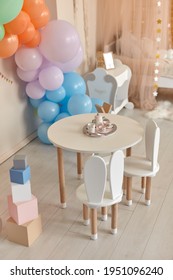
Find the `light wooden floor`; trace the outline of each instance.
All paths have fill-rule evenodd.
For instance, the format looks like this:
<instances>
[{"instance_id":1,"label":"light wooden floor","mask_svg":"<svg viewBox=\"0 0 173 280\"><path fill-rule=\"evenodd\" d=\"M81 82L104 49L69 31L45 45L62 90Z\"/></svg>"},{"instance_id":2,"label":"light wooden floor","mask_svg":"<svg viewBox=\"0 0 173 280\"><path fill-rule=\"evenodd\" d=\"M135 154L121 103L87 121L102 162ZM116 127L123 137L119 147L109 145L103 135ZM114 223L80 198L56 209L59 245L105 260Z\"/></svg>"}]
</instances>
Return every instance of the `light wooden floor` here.
<instances>
[{"instance_id":1,"label":"light wooden floor","mask_svg":"<svg viewBox=\"0 0 173 280\"><path fill-rule=\"evenodd\" d=\"M18 152L18 154L27 154L28 162L31 168L31 179L32 193L38 198L39 210L42 218L43 232L31 247L26 247L7 241L5 221L9 217L7 205L7 195L11 193L9 175L9 170L12 166L13 162L13 157L3 163L0 167L0 259L69 259L86 259L90 260L99 259L149 259L173 259L173 154L173 122L166 120L156 120L161 129L161 139L159 156L160 170L156 177L153 179L152 202L150 207L145 206L144 201L144 196L140 191L139 179L134 179L133 204L131 207L125 206L125 198L119 206L119 217L118 232L115 236L110 234L110 216L107 222L98 221L98 241L89 240L90 228L82 225L82 206L75 196L75 190L80 183L76 176L76 155L69 152L65 152L65 166L68 208L63 210L59 206L59 197L57 175L57 166L56 151L54 147L40 143L37 139ZM136 110L130 111L124 110L120 113L138 120L144 127L147 120L144 115L144 111ZM143 142L133 148L133 153L143 153Z\"/></svg>"}]
</instances>

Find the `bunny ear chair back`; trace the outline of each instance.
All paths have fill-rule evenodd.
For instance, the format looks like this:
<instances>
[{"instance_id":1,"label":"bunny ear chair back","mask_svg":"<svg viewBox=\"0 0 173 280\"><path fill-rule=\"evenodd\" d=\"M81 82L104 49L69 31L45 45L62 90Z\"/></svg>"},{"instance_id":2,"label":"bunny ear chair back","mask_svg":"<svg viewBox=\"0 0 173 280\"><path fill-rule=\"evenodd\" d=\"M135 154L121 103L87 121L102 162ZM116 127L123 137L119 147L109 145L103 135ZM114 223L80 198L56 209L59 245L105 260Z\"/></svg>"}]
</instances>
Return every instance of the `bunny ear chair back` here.
<instances>
[{"instance_id":1,"label":"bunny ear chair back","mask_svg":"<svg viewBox=\"0 0 173 280\"><path fill-rule=\"evenodd\" d=\"M126 191L127 205L131 206L132 202L132 177L141 177L142 179L142 188L143 194L145 191L145 199L146 205L150 205L151 201L151 178L155 176L159 170L158 156L159 152L160 136L160 129L156 123L156 122L150 119L147 123L145 133L145 155L143 156L134 156L126 157L125 159L124 176L127 177L127 181L126 179L127 184L126 188L128 189Z\"/></svg>"},{"instance_id":2,"label":"bunny ear chair back","mask_svg":"<svg viewBox=\"0 0 173 280\"><path fill-rule=\"evenodd\" d=\"M103 158L97 155L93 155L89 157L84 166L84 183L80 185L77 189L76 194L78 198L83 204L83 212L84 224L88 225L91 220L91 239L97 239L97 208L105 209L109 206L111 206L111 213L112 211L111 220L111 231L114 235L117 231L118 204L122 199L122 186L124 170L124 156L123 152L119 150L113 153L110 159L109 180L107 180L107 166ZM105 215L102 220L106 220ZM89 217L89 209L90 211L90 220Z\"/></svg>"}]
</instances>

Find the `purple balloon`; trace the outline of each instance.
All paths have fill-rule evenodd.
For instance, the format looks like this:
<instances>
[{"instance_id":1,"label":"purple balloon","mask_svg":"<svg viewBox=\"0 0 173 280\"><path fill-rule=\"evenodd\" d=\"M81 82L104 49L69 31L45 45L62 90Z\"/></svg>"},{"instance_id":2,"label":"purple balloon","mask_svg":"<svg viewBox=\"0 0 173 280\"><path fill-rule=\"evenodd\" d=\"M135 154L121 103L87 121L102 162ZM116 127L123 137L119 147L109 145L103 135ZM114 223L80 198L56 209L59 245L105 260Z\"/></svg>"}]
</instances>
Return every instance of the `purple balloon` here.
<instances>
[{"instance_id":1,"label":"purple balloon","mask_svg":"<svg viewBox=\"0 0 173 280\"><path fill-rule=\"evenodd\" d=\"M74 58L71 60L67 62L63 63L57 62L56 65L65 73L73 71L82 63L83 59L83 51L82 47L79 47L78 51Z\"/></svg>"},{"instance_id":2,"label":"purple balloon","mask_svg":"<svg viewBox=\"0 0 173 280\"><path fill-rule=\"evenodd\" d=\"M39 72L38 70L24 71L18 67L17 68L17 74L18 76L22 81L29 82L36 80L38 78Z\"/></svg>"},{"instance_id":3,"label":"purple balloon","mask_svg":"<svg viewBox=\"0 0 173 280\"><path fill-rule=\"evenodd\" d=\"M38 68L41 70L47 67L49 67L53 65L52 62L48 61L44 56L43 59L41 66Z\"/></svg>"},{"instance_id":4,"label":"purple balloon","mask_svg":"<svg viewBox=\"0 0 173 280\"><path fill-rule=\"evenodd\" d=\"M38 99L42 98L45 94L45 90L40 84L38 80L34 81L33 81L27 84L26 87L26 93L30 98L34 99Z\"/></svg>"},{"instance_id":5,"label":"purple balloon","mask_svg":"<svg viewBox=\"0 0 173 280\"><path fill-rule=\"evenodd\" d=\"M54 66L50 66L40 71L39 76L39 81L42 87L46 89L47 90L54 90L60 87L62 84L64 80L64 77L62 72L58 67Z\"/></svg>"},{"instance_id":6,"label":"purple balloon","mask_svg":"<svg viewBox=\"0 0 173 280\"><path fill-rule=\"evenodd\" d=\"M22 47L18 49L15 54L15 61L18 67L23 70L26 71L30 71L38 69L41 66L43 58L41 54L38 49L39 48L30 48Z\"/></svg>"},{"instance_id":7,"label":"purple balloon","mask_svg":"<svg viewBox=\"0 0 173 280\"><path fill-rule=\"evenodd\" d=\"M76 31L75 27L68 22L63 20L51 20L41 31L41 41L39 47L40 50L44 57L48 59L50 61L54 63L61 62L59 63L64 63L69 61L73 59L76 55L81 44L78 32Z\"/></svg>"}]
</instances>

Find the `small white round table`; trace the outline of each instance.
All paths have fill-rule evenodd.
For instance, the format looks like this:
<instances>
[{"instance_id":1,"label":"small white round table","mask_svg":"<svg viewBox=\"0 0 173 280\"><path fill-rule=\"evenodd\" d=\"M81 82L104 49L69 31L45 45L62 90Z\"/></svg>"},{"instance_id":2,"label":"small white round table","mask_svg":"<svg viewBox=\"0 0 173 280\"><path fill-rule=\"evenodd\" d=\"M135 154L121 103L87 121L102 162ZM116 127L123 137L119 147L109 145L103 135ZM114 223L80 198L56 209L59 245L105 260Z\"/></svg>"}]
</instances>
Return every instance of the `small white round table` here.
<instances>
[{"instance_id":1,"label":"small white round table","mask_svg":"<svg viewBox=\"0 0 173 280\"><path fill-rule=\"evenodd\" d=\"M89 114L81 114L73 116L68 117L60 120L51 125L48 130L48 137L52 144L57 148L58 170L59 179L60 199L62 205L62 209L66 207L65 182L64 166L63 153L63 149L75 152L77 153L77 158L78 174L82 174L81 159L81 153L99 153L104 154L113 152L120 149L122 150L127 149L127 154L130 155L131 147L135 145L141 141L143 136L144 131L140 124L133 119L118 115L114 114L109 114L103 113L102 115L104 116L117 126L117 130L113 134L105 135L98 137L92 137L87 135L83 133L83 128L85 125L93 120L96 114L94 112Z\"/></svg>"}]
</instances>

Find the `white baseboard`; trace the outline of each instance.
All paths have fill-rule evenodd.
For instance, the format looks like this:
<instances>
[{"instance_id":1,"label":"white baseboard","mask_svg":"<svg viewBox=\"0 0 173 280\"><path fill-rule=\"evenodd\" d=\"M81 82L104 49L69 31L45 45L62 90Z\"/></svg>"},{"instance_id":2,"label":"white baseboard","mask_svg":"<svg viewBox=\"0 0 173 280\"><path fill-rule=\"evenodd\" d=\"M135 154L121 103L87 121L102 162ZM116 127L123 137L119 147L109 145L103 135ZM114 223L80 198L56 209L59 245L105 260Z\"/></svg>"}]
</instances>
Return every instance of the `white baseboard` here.
<instances>
[{"instance_id":1,"label":"white baseboard","mask_svg":"<svg viewBox=\"0 0 173 280\"><path fill-rule=\"evenodd\" d=\"M14 154L24 147L25 146L30 142L37 137L37 131L35 131L35 132L28 136L19 143L13 147L7 152L1 155L0 156L0 164L7 160L9 158Z\"/></svg>"}]
</instances>

